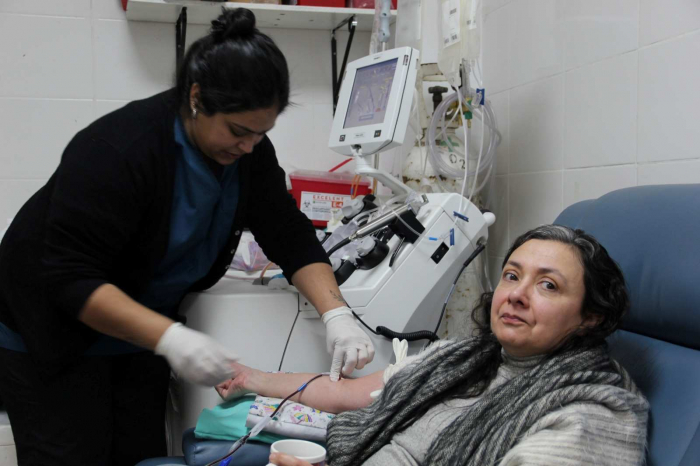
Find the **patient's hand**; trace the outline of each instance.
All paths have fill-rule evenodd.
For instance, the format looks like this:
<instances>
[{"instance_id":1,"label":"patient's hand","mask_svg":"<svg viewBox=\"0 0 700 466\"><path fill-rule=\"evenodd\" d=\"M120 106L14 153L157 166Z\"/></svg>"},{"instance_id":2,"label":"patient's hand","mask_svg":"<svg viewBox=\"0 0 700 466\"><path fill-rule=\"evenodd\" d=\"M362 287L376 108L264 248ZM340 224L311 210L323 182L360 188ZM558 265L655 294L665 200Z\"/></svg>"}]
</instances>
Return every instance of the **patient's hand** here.
<instances>
[{"instance_id":1,"label":"patient's hand","mask_svg":"<svg viewBox=\"0 0 700 466\"><path fill-rule=\"evenodd\" d=\"M220 384L215 387L216 390L223 400L227 401L232 399L239 398L252 391L247 386L248 379L255 370L249 367L237 363L233 363L236 376L235 377Z\"/></svg>"},{"instance_id":2,"label":"patient's hand","mask_svg":"<svg viewBox=\"0 0 700 466\"><path fill-rule=\"evenodd\" d=\"M269 458L270 463L279 466L312 466L311 463L307 462L291 456L285 454L277 453L272 453Z\"/></svg>"}]
</instances>

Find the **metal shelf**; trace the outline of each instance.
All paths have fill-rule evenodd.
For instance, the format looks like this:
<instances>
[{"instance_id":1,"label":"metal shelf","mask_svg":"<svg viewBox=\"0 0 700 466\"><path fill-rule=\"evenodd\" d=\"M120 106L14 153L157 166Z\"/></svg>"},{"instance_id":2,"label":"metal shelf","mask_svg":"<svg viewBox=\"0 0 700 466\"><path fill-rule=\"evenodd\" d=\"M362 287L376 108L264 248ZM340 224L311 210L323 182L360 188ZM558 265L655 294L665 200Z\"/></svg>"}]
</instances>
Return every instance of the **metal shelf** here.
<instances>
[{"instance_id":1,"label":"metal shelf","mask_svg":"<svg viewBox=\"0 0 700 466\"><path fill-rule=\"evenodd\" d=\"M258 27L263 28L278 28L331 30L342 21L350 16L355 15L358 31L372 31L374 9L314 7L249 3L170 0L128 0L126 16L128 20L142 21L176 23L182 7L187 7L187 21L189 25L198 24L207 25L220 14L222 6L226 8L247 8L255 13ZM392 10L392 24L396 17L396 10Z\"/></svg>"}]
</instances>

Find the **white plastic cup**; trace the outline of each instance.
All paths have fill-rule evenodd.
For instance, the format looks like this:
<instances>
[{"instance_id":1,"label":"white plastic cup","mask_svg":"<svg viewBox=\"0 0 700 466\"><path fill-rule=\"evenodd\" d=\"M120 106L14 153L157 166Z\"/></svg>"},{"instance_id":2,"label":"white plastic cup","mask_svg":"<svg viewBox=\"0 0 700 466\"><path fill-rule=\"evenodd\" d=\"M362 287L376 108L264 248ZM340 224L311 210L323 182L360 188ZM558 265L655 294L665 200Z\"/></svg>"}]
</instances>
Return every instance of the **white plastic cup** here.
<instances>
[{"instance_id":1,"label":"white plastic cup","mask_svg":"<svg viewBox=\"0 0 700 466\"><path fill-rule=\"evenodd\" d=\"M304 440L288 439L274 442L271 446L271 452L286 454L308 462L315 466L326 466L326 450L318 444ZM276 466L272 463L269 463L268 466Z\"/></svg>"}]
</instances>

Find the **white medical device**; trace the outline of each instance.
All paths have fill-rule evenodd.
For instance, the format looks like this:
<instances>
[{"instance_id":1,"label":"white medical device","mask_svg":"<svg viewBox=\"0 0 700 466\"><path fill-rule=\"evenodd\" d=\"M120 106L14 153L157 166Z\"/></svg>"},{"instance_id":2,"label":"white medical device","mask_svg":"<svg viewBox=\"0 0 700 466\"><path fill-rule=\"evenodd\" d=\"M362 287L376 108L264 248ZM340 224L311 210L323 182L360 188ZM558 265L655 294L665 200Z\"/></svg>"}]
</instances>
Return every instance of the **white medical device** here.
<instances>
[{"instance_id":1,"label":"white medical device","mask_svg":"<svg viewBox=\"0 0 700 466\"><path fill-rule=\"evenodd\" d=\"M418 63L418 51L409 47L403 47L373 54L348 64L345 78L342 85L328 146L333 150L344 155L357 155L360 149L362 155L371 155L403 144L413 99Z\"/></svg>"},{"instance_id":2,"label":"white medical device","mask_svg":"<svg viewBox=\"0 0 700 466\"><path fill-rule=\"evenodd\" d=\"M354 256L342 258L352 271L342 281L340 289L349 306L372 328L383 325L396 332L436 331L443 306L458 275L468 258L481 250L488 236L488 228L496 218L483 213L458 193L431 193L418 196L385 212L378 212L346 239L361 241ZM252 281L224 279L209 290L188 295L181 306L190 327L207 333L237 353L243 363L259 369L317 373L330 370L331 357L326 350L326 332L317 311L292 287L281 290L253 284ZM401 144L406 131L417 72L417 52L408 46L366 57L350 64L342 87L329 145L337 152L358 157L356 171L376 178L399 193L412 191L390 175L370 168L363 156ZM212 407L220 401L215 391L184 383L183 388L183 428L193 426L202 408ZM364 375L386 368L394 359L391 339L368 333L375 346L375 361L352 375ZM372 242L381 243L382 256L368 266L365 258L372 254ZM420 340L409 343L409 354L418 352L427 342Z\"/></svg>"}]
</instances>

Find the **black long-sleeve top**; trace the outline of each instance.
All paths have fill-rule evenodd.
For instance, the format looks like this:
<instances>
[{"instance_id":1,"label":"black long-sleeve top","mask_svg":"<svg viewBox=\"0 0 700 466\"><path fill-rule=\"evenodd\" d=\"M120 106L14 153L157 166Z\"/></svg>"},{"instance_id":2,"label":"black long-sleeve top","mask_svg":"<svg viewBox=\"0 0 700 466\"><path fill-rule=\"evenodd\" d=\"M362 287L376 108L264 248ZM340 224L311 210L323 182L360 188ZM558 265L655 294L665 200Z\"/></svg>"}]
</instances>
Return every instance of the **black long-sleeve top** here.
<instances>
[{"instance_id":1,"label":"black long-sleeve top","mask_svg":"<svg viewBox=\"0 0 700 466\"><path fill-rule=\"evenodd\" d=\"M181 153L172 134L177 110L172 90L130 104L97 120L74 137L65 150L58 168L47 183L20 210L0 243L0 321L21 335L29 351L46 370L55 369L83 352L99 334L76 319L91 294L101 285L111 283L133 297L141 295L167 251L176 157ZM299 210L286 189L285 176L277 161L272 143L267 137L250 153L239 159L240 197L228 243L220 253L206 276L194 285L190 291L202 290L212 286L222 277L231 262L244 228L249 228L270 260L278 264L288 279L299 269L310 263L329 262L316 238L312 224Z\"/></svg>"}]
</instances>

